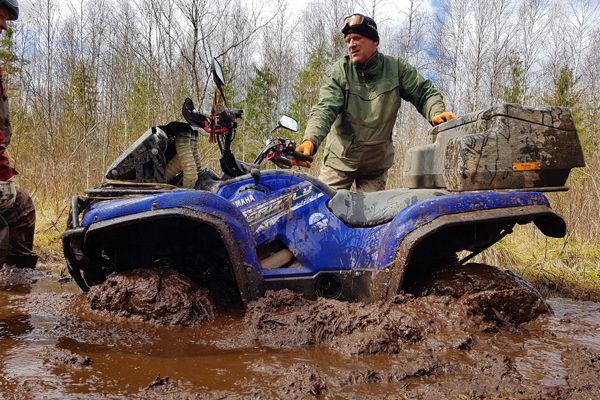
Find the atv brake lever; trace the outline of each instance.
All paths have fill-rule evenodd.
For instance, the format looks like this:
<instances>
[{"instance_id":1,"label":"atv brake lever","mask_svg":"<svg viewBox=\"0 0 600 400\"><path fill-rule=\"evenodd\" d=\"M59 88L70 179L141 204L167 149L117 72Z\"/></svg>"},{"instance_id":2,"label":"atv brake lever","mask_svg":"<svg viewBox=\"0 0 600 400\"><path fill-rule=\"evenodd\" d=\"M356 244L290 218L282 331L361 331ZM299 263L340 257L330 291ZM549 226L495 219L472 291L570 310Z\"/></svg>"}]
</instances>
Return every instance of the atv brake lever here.
<instances>
[{"instance_id":1,"label":"atv brake lever","mask_svg":"<svg viewBox=\"0 0 600 400\"><path fill-rule=\"evenodd\" d=\"M278 166L285 169L290 169L293 165L290 159L287 158L282 156L277 152L270 152L266 157L267 160L272 162L276 164Z\"/></svg>"}]
</instances>

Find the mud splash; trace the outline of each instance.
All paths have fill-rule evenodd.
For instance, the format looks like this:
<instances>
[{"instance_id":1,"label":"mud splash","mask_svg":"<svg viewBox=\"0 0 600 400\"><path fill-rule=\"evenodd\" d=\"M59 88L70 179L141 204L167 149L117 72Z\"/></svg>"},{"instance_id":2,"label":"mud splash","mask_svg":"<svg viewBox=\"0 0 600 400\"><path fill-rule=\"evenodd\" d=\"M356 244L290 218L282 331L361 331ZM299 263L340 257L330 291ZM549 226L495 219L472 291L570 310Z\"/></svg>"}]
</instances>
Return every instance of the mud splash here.
<instances>
[{"instance_id":1,"label":"mud splash","mask_svg":"<svg viewBox=\"0 0 600 400\"><path fill-rule=\"evenodd\" d=\"M416 292L421 295L401 294L389 300L370 304L352 303L323 299L309 301L290 291L268 292L265 297L249 305L245 318L247 329L239 340L273 348L294 348L308 346L325 346L331 350L346 354L397 354L410 345L419 344L430 350L469 348L473 341L473 335L482 332L496 332L503 326L511 328L518 324L532 320L551 310L538 292L516 275L486 265L470 264L438 271L432 279L421 284Z\"/></svg>"},{"instance_id":2,"label":"mud splash","mask_svg":"<svg viewBox=\"0 0 600 400\"><path fill-rule=\"evenodd\" d=\"M208 290L200 287L188 278L174 270L166 269L149 270L145 269L139 269L120 274L113 274L108 277L105 282L90 289L87 296L91 309L122 317L133 317L141 320L164 325L188 326L214 319L214 311Z\"/></svg>"},{"instance_id":3,"label":"mud splash","mask_svg":"<svg viewBox=\"0 0 600 400\"><path fill-rule=\"evenodd\" d=\"M493 330L495 325L485 322L482 318L471 316L467 307L449 297L431 296L427 298L415 298L409 295L400 295L389 301L372 304L348 303L333 300L321 299L317 301L308 301L293 292L285 290L276 292L269 292L265 297L250 305L245 321L248 328L239 341L274 348L290 349L308 346L323 346L332 351L350 355L367 354L397 354L411 344L428 343L428 347L461 348L469 345L472 340L472 333Z\"/></svg>"},{"instance_id":4,"label":"mud splash","mask_svg":"<svg viewBox=\"0 0 600 400\"><path fill-rule=\"evenodd\" d=\"M431 273L429 277L414 284L410 291L418 296L429 296L434 295L451 296L459 300L467 306L472 314L481 315L488 320L518 324L529 321L541 315L551 311L541 294L522 278L509 271L504 271L488 265L471 263L464 265L453 265L441 268Z\"/></svg>"},{"instance_id":5,"label":"mud splash","mask_svg":"<svg viewBox=\"0 0 600 400\"><path fill-rule=\"evenodd\" d=\"M368 305L342 303L331 300L307 301L290 292L272 293L250 306L245 316L216 316L212 321L184 327L145 322L140 318L122 318L119 312L95 311L73 283L60 284L56 275L44 275L24 290L0 291L0 398L119 398L262 399L266 398L373 399L491 399L506 398L581 399L600 398L600 304L550 298L554 314L543 314L529 322L516 323L521 317L517 307L506 307L506 299L494 301L492 294L517 289L511 285L496 288L472 283L475 279L469 271L468 278L458 279L480 290L466 290L456 299L437 287L423 297L407 294L398 296L392 301ZM481 292L491 295L482 300Z\"/></svg>"}]
</instances>

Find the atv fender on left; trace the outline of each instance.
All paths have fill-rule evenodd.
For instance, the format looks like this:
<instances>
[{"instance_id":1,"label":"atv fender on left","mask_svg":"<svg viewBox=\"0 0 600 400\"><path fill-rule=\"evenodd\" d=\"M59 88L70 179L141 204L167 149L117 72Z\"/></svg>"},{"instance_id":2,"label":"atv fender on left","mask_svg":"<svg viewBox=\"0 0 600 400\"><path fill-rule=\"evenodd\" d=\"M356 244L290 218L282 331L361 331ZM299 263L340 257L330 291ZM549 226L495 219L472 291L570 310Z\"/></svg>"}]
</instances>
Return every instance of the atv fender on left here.
<instances>
[{"instance_id":1,"label":"atv fender on left","mask_svg":"<svg viewBox=\"0 0 600 400\"><path fill-rule=\"evenodd\" d=\"M128 270L134 268L165 267L176 267L196 281L219 281L224 286L236 287L242 302L258 297L264 290L261 277L257 269L258 261L256 255L254 237L239 209L221 197L209 192L190 190L174 190L158 195L98 202L90 205L86 211L80 226L68 230L63 237L64 250L69 270L81 288L87 290L91 286L103 282L107 273Z\"/></svg>"}]
</instances>

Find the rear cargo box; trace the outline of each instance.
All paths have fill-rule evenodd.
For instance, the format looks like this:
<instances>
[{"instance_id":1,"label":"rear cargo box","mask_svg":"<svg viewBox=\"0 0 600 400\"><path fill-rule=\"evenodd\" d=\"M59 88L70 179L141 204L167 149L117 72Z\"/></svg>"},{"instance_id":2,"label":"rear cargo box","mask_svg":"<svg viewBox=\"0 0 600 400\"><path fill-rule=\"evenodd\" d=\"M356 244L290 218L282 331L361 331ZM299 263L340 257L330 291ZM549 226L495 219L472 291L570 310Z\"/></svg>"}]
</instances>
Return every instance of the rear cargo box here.
<instances>
[{"instance_id":1,"label":"rear cargo box","mask_svg":"<svg viewBox=\"0 0 600 400\"><path fill-rule=\"evenodd\" d=\"M486 110L462 116L430 130L431 144L415 147L408 150L404 162L404 185L411 188L445 188L450 191L465 191L499 189L515 189L534 188L538 190L559 190L564 186L572 167L584 167L583 152L571 113L567 108L553 107L537 109L514 104L504 104Z\"/></svg>"}]
</instances>

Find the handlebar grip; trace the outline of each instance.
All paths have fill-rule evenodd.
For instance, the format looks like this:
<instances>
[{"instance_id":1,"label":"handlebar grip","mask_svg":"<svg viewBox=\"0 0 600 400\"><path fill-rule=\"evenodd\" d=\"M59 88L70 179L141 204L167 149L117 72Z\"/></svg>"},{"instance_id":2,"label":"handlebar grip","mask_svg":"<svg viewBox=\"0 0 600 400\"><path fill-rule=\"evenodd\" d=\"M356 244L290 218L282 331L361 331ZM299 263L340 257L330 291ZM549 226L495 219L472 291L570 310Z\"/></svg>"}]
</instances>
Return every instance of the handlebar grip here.
<instances>
[{"instance_id":1,"label":"handlebar grip","mask_svg":"<svg viewBox=\"0 0 600 400\"><path fill-rule=\"evenodd\" d=\"M225 121L233 121L238 118L242 118L243 116L243 110L239 109L225 109L218 114L221 119Z\"/></svg>"},{"instance_id":2,"label":"handlebar grip","mask_svg":"<svg viewBox=\"0 0 600 400\"><path fill-rule=\"evenodd\" d=\"M301 161L307 161L311 162L315 159L314 158L313 156L304 155L306 154L297 151L293 151L293 156L296 160Z\"/></svg>"},{"instance_id":3,"label":"handlebar grip","mask_svg":"<svg viewBox=\"0 0 600 400\"><path fill-rule=\"evenodd\" d=\"M234 117L235 118L243 118L243 109L230 109L229 112L230 116Z\"/></svg>"},{"instance_id":4,"label":"handlebar grip","mask_svg":"<svg viewBox=\"0 0 600 400\"><path fill-rule=\"evenodd\" d=\"M279 156L277 156L270 159L270 161L271 161L280 167L288 169L292 167L293 164L292 164L291 160L285 157Z\"/></svg>"}]
</instances>

